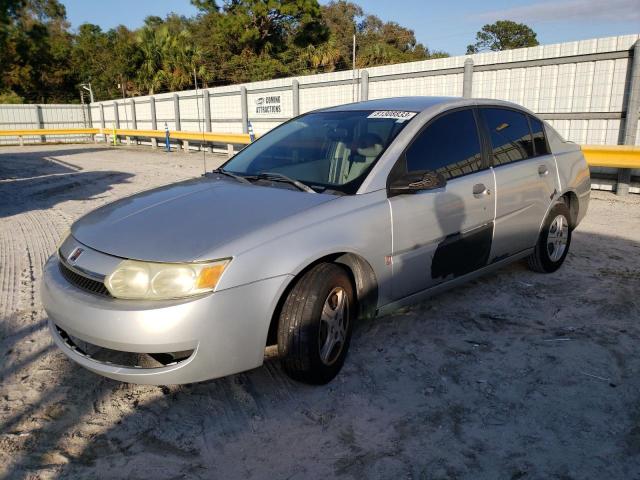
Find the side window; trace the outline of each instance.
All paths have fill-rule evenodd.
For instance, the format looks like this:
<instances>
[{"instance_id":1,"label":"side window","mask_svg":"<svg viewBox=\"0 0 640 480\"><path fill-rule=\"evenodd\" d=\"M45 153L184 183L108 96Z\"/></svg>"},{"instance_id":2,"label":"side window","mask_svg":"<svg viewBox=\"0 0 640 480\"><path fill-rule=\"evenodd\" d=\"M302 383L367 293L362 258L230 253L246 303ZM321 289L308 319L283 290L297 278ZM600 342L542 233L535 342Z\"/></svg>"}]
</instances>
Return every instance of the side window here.
<instances>
[{"instance_id":1,"label":"side window","mask_svg":"<svg viewBox=\"0 0 640 480\"><path fill-rule=\"evenodd\" d=\"M513 110L497 108L482 108L481 112L489 131L492 145L493 161L495 166L502 165L517 161L526 159L534 156L533 143L527 117L522 113Z\"/></svg>"},{"instance_id":2,"label":"side window","mask_svg":"<svg viewBox=\"0 0 640 480\"><path fill-rule=\"evenodd\" d=\"M406 164L408 172L416 172L429 170L441 173L445 178L449 179L472 173L482 169L482 161L481 148L474 116L471 109L450 113L436 120L417 136L406 152Z\"/></svg>"},{"instance_id":3,"label":"side window","mask_svg":"<svg viewBox=\"0 0 640 480\"><path fill-rule=\"evenodd\" d=\"M534 147L536 156L538 156L550 154L550 152L546 138L543 123L535 117L529 116L529 118L532 134Z\"/></svg>"}]
</instances>

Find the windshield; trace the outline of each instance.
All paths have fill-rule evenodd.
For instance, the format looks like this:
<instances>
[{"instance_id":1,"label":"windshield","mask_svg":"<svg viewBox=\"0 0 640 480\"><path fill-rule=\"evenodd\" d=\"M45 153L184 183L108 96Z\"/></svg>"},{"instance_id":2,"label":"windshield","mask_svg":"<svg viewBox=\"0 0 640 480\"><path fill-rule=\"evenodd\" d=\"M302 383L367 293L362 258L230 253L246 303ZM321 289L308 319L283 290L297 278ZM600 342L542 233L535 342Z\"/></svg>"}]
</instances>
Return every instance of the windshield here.
<instances>
[{"instance_id":1,"label":"windshield","mask_svg":"<svg viewBox=\"0 0 640 480\"><path fill-rule=\"evenodd\" d=\"M355 193L375 163L395 137L415 114L414 112L385 111L343 111L309 113L285 123L265 135L242 150L223 166L224 170L241 176L251 176L266 172L278 173L299 181L318 191L333 190L351 194Z\"/></svg>"}]
</instances>

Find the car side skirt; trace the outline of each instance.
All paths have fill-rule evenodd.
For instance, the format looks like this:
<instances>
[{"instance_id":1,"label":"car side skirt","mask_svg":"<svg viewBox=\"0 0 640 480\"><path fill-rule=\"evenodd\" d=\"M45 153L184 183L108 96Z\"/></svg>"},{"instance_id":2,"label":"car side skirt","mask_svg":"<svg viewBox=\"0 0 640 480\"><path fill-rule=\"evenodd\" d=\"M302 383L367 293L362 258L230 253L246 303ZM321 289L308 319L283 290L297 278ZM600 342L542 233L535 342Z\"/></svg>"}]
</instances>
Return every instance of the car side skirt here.
<instances>
[{"instance_id":1,"label":"car side skirt","mask_svg":"<svg viewBox=\"0 0 640 480\"><path fill-rule=\"evenodd\" d=\"M390 313L399 308L421 302L432 296L460 285L466 282L496 270L508 264L512 263L528 256L535 250L531 248L508 257L488 265L475 271L434 286L408 296L401 299L382 306L378 308L376 316L382 316Z\"/></svg>"}]
</instances>

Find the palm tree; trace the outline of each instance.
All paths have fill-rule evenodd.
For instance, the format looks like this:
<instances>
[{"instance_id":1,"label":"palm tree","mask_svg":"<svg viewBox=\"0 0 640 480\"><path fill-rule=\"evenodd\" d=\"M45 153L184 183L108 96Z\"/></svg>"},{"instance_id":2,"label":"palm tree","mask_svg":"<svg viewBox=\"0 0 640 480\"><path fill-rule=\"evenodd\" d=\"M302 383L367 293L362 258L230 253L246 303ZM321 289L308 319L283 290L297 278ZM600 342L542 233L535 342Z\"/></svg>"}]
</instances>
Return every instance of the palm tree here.
<instances>
[{"instance_id":1,"label":"palm tree","mask_svg":"<svg viewBox=\"0 0 640 480\"><path fill-rule=\"evenodd\" d=\"M328 41L318 45L308 45L304 51L303 57L311 66L315 70L322 66L324 71L334 71L340 58L340 50L336 45L335 39L332 36Z\"/></svg>"},{"instance_id":2,"label":"palm tree","mask_svg":"<svg viewBox=\"0 0 640 480\"><path fill-rule=\"evenodd\" d=\"M153 94L165 83L167 75L163 68L165 53L169 39L169 35L167 30L163 28L156 28L146 27L140 30L137 40L142 56L142 61L137 76L138 83L143 89L148 90L149 95Z\"/></svg>"}]
</instances>

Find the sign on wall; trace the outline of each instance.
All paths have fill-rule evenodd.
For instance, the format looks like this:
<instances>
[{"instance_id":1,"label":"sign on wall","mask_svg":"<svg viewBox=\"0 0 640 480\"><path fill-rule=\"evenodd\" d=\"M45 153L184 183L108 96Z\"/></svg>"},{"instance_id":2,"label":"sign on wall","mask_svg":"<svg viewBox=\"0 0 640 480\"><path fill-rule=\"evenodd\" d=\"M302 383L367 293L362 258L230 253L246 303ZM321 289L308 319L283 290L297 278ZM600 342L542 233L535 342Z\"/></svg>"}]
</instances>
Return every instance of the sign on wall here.
<instances>
[{"instance_id":1,"label":"sign on wall","mask_svg":"<svg viewBox=\"0 0 640 480\"><path fill-rule=\"evenodd\" d=\"M273 95L271 96L267 96L259 97L255 99L255 113L259 115L280 114L282 110L281 95Z\"/></svg>"}]
</instances>

